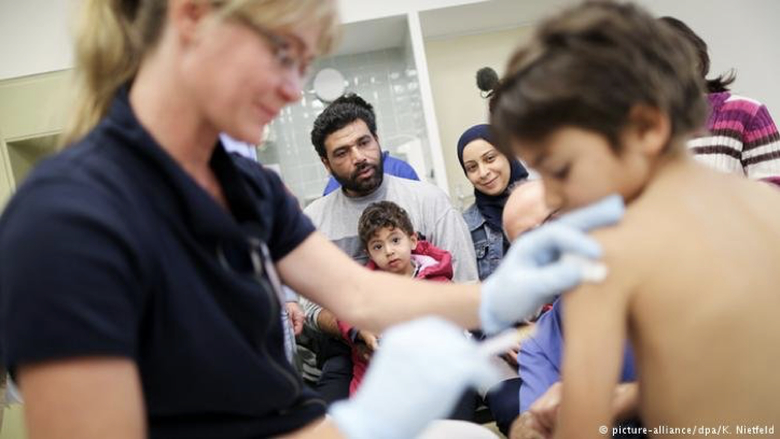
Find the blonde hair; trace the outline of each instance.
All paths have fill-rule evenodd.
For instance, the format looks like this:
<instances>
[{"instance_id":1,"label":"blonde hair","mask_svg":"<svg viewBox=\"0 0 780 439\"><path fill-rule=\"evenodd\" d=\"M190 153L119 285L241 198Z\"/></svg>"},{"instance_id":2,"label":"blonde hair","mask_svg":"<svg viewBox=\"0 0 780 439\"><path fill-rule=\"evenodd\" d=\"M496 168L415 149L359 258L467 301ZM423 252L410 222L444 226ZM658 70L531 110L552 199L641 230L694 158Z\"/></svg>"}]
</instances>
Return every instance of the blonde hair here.
<instances>
[{"instance_id":1,"label":"blonde hair","mask_svg":"<svg viewBox=\"0 0 780 439\"><path fill-rule=\"evenodd\" d=\"M168 0L83 0L76 28L74 57L76 86L75 110L61 138L61 144L66 145L79 139L92 129L107 112L111 101L119 88L135 76L144 57L157 43L164 27ZM333 47L338 36L339 19L335 0L193 0L211 3L215 9L219 18L241 17L269 30L288 30L301 22L320 27L317 50L318 55L328 53Z\"/></svg>"}]
</instances>

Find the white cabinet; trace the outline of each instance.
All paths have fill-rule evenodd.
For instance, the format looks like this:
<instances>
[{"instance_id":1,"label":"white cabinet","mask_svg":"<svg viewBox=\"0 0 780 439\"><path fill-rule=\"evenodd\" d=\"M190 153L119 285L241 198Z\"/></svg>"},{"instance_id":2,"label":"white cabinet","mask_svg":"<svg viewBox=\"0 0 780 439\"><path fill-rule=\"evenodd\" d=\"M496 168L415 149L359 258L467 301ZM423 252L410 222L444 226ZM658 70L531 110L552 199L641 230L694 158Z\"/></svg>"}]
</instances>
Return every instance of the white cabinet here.
<instances>
[{"instance_id":1,"label":"white cabinet","mask_svg":"<svg viewBox=\"0 0 780 439\"><path fill-rule=\"evenodd\" d=\"M54 152L57 146L57 136L63 129L67 114L70 86L68 70L0 81L0 206L4 205L7 198L39 159Z\"/></svg>"}]
</instances>

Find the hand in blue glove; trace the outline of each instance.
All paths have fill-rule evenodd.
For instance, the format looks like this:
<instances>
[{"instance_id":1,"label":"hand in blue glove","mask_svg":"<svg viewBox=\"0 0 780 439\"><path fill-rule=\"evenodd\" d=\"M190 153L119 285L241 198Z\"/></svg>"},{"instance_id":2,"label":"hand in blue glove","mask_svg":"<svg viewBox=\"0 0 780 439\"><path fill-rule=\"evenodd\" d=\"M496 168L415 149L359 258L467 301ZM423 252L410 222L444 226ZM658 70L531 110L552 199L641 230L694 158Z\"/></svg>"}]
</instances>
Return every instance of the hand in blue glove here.
<instances>
[{"instance_id":1,"label":"hand in blue glove","mask_svg":"<svg viewBox=\"0 0 780 439\"><path fill-rule=\"evenodd\" d=\"M514 242L501 264L483 284L481 292L480 319L485 333L494 333L532 315L540 306L553 300L556 296L582 282L582 267L574 262L559 260L564 253L572 253L594 259L601 257L601 249L597 242L583 232L593 228L616 223L624 214L624 205L621 197L613 195L591 205L565 215L554 222L547 224L520 237Z\"/></svg>"},{"instance_id":2,"label":"hand in blue glove","mask_svg":"<svg viewBox=\"0 0 780 439\"><path fill-rule=\"evenodd\" d=\"M336 425L348 438L412 438L418 435L431 420L447 417L467 387L492 382L498 378L498 372L490 361L491 354L479 351L477 343L465 337L462 329L447 321L436 317L427 317L393 327L383 333L382 345L374 355L370 366L358 392L349 400L336 403L328 411Z\"/></svg>"}]
</instances>

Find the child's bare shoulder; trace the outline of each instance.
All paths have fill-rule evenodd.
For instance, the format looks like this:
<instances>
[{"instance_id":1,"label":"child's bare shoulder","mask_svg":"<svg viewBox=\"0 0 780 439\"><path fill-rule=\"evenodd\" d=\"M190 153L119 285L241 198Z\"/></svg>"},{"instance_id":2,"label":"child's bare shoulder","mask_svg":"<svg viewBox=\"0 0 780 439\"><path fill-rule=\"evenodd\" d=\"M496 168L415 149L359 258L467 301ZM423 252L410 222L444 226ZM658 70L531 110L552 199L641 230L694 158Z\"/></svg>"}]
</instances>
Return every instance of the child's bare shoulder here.
<instances>
[{"instance_id":1,"label":"child's bare shoulder","mask_svg":"<svg viewBox=\"0 0 780 439\"><path fill-rule=\"evenodd\" d=\"M623 219L620 224L595 230L590 233L601 245L602 253L600 261L606 268L606 277L596 282L590 280L582 283L563 297L566 312L564 318L568 327L576 327L578 332L586 328L587 336L593 339L598 338L598 331L590 324L596 319L603 325L608 321L613 323L626 315L632 294L637 285L637 279L641 276L636 272L641 269L638 258L640 254L630 243L633 239L633 227Z\"/></svg>"},{"instance_id":2,"label":"child's bare shoulder","mask_svg":"<svg viewBox=\"0 0 780 439\"><path fill-rule=\"evenodd\" d=\"M606 264L609 274L608 278L614 289L626 292L634 289L648 272L648 261L663 254L663 250L659 244L662 236L667 235L666 225L662 221L658 221L651 213L655 211L651 203L635 203L629 206L623 219L616 225L595 230L590 234L601 244L603 251L602 261Z\"/></svg>"},{"instance_id":3,"label":"child's bare shoulder","mask_svg":"<svg viewBox=\"0 0 780 439\"><path fill-rule=\"evenodd\" d=\"M622 220L614 226L595 230L592 235L604 245L606 249L611 250L624 257L628 257L635 254L644 255L653 248L655 244L661 241L660 237L676 228L681 224L675 213L675 203L670 201L666 194L658 193L648 193L627 205L625 214ZM669 235L663 238L668 239Z\"/></svg>"}]
</instances>

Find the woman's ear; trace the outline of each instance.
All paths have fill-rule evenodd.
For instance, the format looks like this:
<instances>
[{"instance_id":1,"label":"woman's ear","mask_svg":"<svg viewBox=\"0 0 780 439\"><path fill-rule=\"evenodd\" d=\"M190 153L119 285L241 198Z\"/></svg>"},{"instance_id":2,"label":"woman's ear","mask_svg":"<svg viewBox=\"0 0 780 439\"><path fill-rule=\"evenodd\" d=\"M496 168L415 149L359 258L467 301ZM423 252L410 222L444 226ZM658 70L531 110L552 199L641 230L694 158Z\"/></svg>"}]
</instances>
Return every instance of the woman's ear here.
<instances>
[{"instance_id":1,"label":"woman's ear","mask_svg":"<svg viewBox=\"0 0 780 439\"><path fill-rule=\"evenodd\" d=\"M196 39L199 26L212 10L210 3L196 0L170 0L168 12L170 21L179 36L183 42L188 43Z\"/></svg>"},{"instance_id":2,"label":"woman's ear","mask_svg":"<svg viewBox=\"0 0 780 439\"><path fill-rule=\"evenodd\" d=\"M623 140L630 142L629 144L636 145L640 151L646 154L655 156L663 152L670 140L671 134L671 122L668 115L657 108L645 105L635 105L629 113L628 127L625 134L628 137Z\"/></svg>"}]
</instances>

